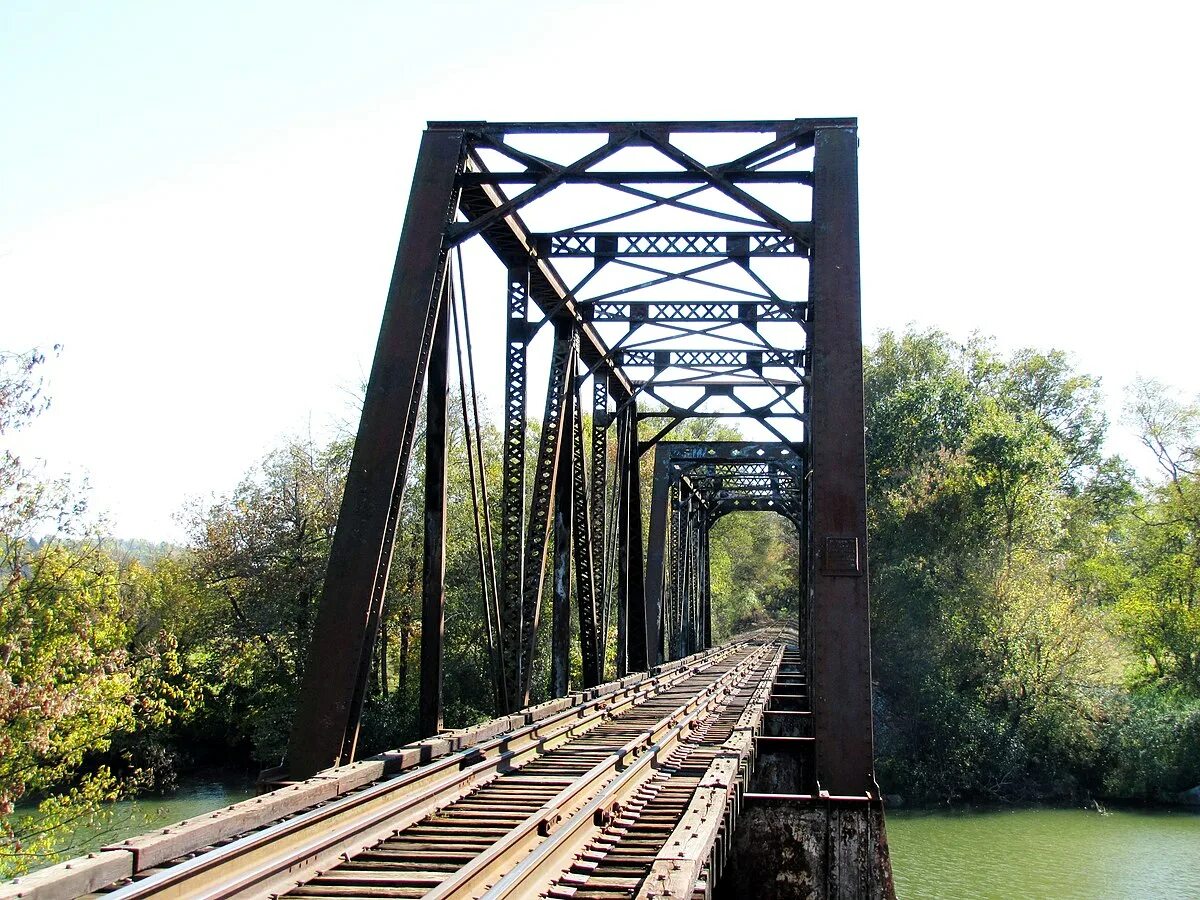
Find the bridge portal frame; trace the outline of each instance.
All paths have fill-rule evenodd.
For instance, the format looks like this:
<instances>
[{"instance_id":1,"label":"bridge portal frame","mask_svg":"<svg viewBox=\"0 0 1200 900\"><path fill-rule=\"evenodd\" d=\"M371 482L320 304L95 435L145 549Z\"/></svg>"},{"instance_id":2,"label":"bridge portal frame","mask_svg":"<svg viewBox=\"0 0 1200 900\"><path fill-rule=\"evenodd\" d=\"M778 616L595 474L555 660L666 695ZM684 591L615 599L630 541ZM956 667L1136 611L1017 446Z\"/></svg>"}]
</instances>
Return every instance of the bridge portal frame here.
<instances>
[{"instance_id":1,"label":"bridge portal frame","mask_svg":"<svg viewBox=\"0 0 1200 900\"><path fill-rule=\"evenodd\" d=\"M450 260L456 246L480 235L508 271L507 368L498 604L494 616L498 647L497 697L502 712L528 702L547 560L552 560L552 690L564 693L569 634L562 626L571 602L570 571L575 571L585 685L603 676L604 593L616 590L618 672L648 670L658 658L658 610L646 588L639 460L643 451L691 416L713 414L753 419L784 442L781 419L804 423L809 464L803 501L808 529L806 588L816 636L811 662L820 787L836 796L873 792L858 238L856 122L852 119L795 119L747 122L526 123L432 122L423 137L307 663L289 747L287 770L297 778L353 759L422 399L426 406L426 474L421 721L426 733L440 728L440 680L444 610L446 338L454 296ZM751 260L773 257L809 260L808 299L780 296L766 287L727 304L621 304L633 287L583 299L555 267L555 257L591 257L597 271L620 257L720 257L750 270ZM683 192L669 197L648 193L659 186L701 184L746 209L735 231L613 232L580 226L563 234L536 234L521 221L521 209L559 187L584 184L617 186L662 208L694 210ZM632 331L651 323L728 321L745 324L761 342L737 348L609 346L598 329L601 322L627 321ZM542 433L526 505L525 431L528 342L544 323L554 330L554 343ZM678 134L761 134L758 148L717 166L698 162L672 139ZM605 142L569 164L556 164L505 142L514 135L600 134ZM756 188L782 184L812 187L812 222L795 221L758 197ZM624 148L652 148L670 161L662 170L630 172L597 166ZM773 347L758 322L797 322L808 335L807 348ZM593 381L592 472L586 473L579 384L584 376ZM665 413L671 422L648 442L639 440L638 419ZM812 171L778 169L774 161L807 149L813 151ZM701 398L688 406L667 396L668 387L702 386ZM737 408L725 414L700 411L710 397L732 398ZM750 384L772 391L768 401L748 401L739 393ZM503 155L513 170L488 171L484 151ZM639 413L638 397L658 400L662 409ZM615 463L608 465L609 433L615 434ZM638 365L654 369L648 380L633 377ZM708 285L694 271L677 277ZM542 321L531 323L531 306L541 311Z\"/></svg>"},{"instance_id":2,"label":"bridge portal frame","mask_svg":"<svg viewBox=\"0 0 1200 900\"><path fill-rule=\"evenodd\" d=\"M647 608L658 612L658 662L671 661L708 648L712 644L711 597L709 578L709 534L718 519L733 512L774 512L793 522L802 546L806 546L806 449L802 443L737 441L659 441L653 444L654 452L646 580ZM798 571L799 631L802 652L806 653L808 625L805 566Z\"/></svg>"}]
</instances>

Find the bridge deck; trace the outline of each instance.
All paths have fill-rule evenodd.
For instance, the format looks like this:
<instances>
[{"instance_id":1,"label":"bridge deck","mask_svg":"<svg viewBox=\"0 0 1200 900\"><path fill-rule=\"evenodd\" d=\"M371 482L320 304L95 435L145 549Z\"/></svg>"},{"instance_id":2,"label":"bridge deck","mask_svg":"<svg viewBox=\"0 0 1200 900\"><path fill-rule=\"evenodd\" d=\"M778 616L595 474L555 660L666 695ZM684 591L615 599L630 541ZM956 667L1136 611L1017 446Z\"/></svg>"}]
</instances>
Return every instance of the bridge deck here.
<instances>
[{"instance_id":1,"label":"bridge deck","mask_svg":"<svg viewBox=\"0 0 1200 900\"><path fill-rule=\"evenodd\" d=\"M793 710L808 705L802 676L786 673L787 635L760 633L659 668L653 676L636 675L464 731L451 733L317 776L213 813L121 844L0 887L0 898L268 897L351 898L552 897L556 898L685 897L708 892L720 869L760 743L780 740L762 732L771 705Z\"/></svg>"}]
</instances>

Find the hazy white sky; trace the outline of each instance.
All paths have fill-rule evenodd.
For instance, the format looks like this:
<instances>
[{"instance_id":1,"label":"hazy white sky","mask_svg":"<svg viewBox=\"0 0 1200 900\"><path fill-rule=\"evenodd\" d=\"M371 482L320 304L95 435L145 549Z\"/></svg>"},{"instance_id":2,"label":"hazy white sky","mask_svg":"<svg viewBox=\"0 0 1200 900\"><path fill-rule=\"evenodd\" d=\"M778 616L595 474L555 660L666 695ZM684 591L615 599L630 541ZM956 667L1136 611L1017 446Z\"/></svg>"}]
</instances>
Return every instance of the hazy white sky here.
<instances>
[{"instance_id":1,"label":"hazy white sky","mask_svg":"<svg viewBox=\"0 0 1200 900\"><path fill-rule=\"evenodd\" d=\"M994 335L1002 345L1071 350L1083 370L1102 376L1115 414L1125 385L1137 374L1153 375L1195 394L1198 294L1194 258L1200 190L1194 33L1182 4L1022 3L986 4L625 2L308 3L304 2L5 2L0 5L0 348L65 347L48 369L53 408L19 439L20 450L55 470L86 474L120 536L178 538L172 517L187 496L227 490L286 432L317 431L354 417L353 395L369 366L421 129L426 119L703 119L859 116L865 322L868 333L912 323Z\"/></svg>"}]
</instances>

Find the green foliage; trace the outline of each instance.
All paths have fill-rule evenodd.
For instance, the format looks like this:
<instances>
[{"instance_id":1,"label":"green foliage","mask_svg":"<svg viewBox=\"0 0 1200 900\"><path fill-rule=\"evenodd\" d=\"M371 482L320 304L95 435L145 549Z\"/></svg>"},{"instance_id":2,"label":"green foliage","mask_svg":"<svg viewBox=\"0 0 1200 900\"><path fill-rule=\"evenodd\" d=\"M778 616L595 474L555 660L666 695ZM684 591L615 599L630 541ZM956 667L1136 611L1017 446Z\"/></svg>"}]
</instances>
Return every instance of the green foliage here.
<instances>
[{"instance_id":1,"label":"green foliage","mask_svg":"<svg viewBox=\"0 0 1200 900\"><path fill-rule=\"evenodd\" d=\"M1181 792L1200 784L1200 698L1156 688L1132 693L1120 706L1106 733L1107 761L1103 787L1109 795L1155 801L1172 801Z\"/></svg>"},{"instance_id":2,"label":"green foliage","mask_svg":"<svg viewBox=\"0 0 1200 900\"><path fill-rule=\"evenodd\" d=\"M1074 793L1097 765L1105 700L1121 677L1100 608L1072 588L1084 575L1071 567L1073 544L1092 545L1091 531L1106 527L1107 509L1094 500L1113 479L1098 453L1105 427L1095 380L1072 373L1063 354L1021 351L1006 361L979 338L960 346L938 332L911 332L904 335L884 334L865 359L874 631L876 667L881 693L881 770L896 781L888 788L930 798L1039 796ZM1092 488L1103 470L1108 480Z\"/></svg>"},{"instance_id":3,"label":"green foliage","mask_svg":"<svg viewBox=\"0 0 1200 900\"><path fill-rule=\"evenodd\" d=\"M736 634L774 621L795 621L798 615L799 544L795 528L791 522L775 513L732 513L718 520L710 534L710 578L713 639L721 642Z\"/></svg>"},{"instance_id":4,"label":"green foliage","mask_svg":"<svg viewBox=\"0 0 1200 900\"><path fill-rule=\"evenodd\" d=\"M184 648L209 685L214 699L207 705L205 729L253 745L255 756L262 763L277 764L284 750L311 634L311 624L322 585L348 461L348 442L340 441L320 449L309 439L292 439L274 451L227 496L188 512L192 549L181 572L165 566L158 587L164 599L179 593L192 593Z\"/></svg>"},{"instance_id":5,"label":"green foliage","mask_svg":"<svg viewBox=\"0 0 1200 900\"><path fill-rule=\"evenodd\" d=\"M1146 486L1144 501L1132 510L1128 528L1127 569L1120 585L1117 612L1118 625L1143 663L1137 679L1144 683L1176 684L1191 696L1200 696L1200 449L1200 402L1183 403L1170 396L1162 385L1146 381L1137 384L1128 408L1128 418L1139 427L1144 445L1153 453L1163 478Z\"/></svg>"},{"instance_id":6,"label":"green foliage","mask_svg":"<svg viewBox=\"0 0 1200 900\"><path fill-rule=\"evenodd\" d=\"M53 858L70 826L103 817L107 801L149 783L154 773L138 770L118 753L118 774L98 763L103 755L120 749L113 743L164 725L197 699L179 664L172 637L159 631L138 635L132 626L120 567L104 550L85 519L83 497L66 482L45 482L7 450L0 468L0 780L0 875L12 875ZM0 436L27 423L41 408L35 370L40 357L0 355ZM17 802L40 801L36 815L17 811ZM33 541L35 529L50 534Z\"/></svg>"}]
</instances>

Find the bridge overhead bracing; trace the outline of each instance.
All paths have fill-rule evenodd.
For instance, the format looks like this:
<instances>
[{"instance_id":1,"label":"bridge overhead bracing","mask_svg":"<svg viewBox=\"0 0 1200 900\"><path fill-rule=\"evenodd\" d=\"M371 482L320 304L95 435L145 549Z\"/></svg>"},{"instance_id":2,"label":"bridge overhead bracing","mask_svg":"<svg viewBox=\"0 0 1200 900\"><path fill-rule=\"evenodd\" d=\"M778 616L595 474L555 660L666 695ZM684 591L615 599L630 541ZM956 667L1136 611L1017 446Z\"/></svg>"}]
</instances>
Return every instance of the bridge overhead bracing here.
<instances>
[{"instance_id":1,"label":"bridge overhead bracing","mask_svg":"<svg viewBox=\"0 0 1200 900\"><path fill-rule=\"evenodd\" d=\"M452 346L462 352L491 338L467 328L487 319L484 303L503 309L504 374L502 480L489 486L478 459L471 462L480 556L498 712L516 711L530 702L540 626L550 622L550 696L568 694L572 632L577 630L584 688L708 646L707 530L714 519L733 509L776 510L796 522L803 539L804 632L811 635L812 716L818 786L836 796L873 792L867 600L855 121L849 118L746 122L534 123L434 122L423 137L290 744L288 772L301 777L353 758L399 513L424 404L424 554L421 723L426 734L439 730L445 558L447 422ZM679 427L700 416L732 420L748 438L737 446L679 440ZM478 247L498 261L501 274L484 285L469 262ZM643 460L656 462L650 509L643 511ZM549 347L547 367L530 348L540 337ZM529 418L542 419L536 446L526 437Z\"/></svg>"}]
</instances>

